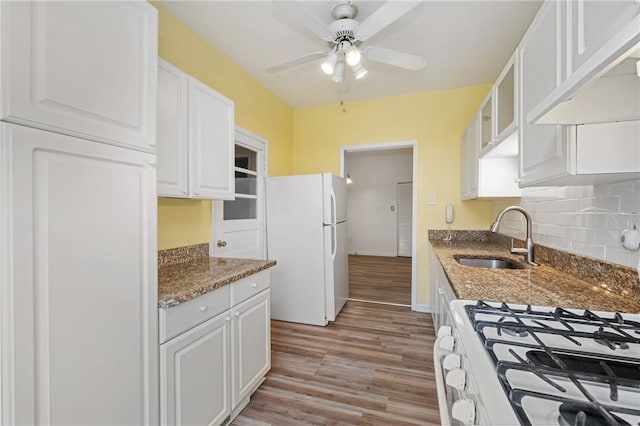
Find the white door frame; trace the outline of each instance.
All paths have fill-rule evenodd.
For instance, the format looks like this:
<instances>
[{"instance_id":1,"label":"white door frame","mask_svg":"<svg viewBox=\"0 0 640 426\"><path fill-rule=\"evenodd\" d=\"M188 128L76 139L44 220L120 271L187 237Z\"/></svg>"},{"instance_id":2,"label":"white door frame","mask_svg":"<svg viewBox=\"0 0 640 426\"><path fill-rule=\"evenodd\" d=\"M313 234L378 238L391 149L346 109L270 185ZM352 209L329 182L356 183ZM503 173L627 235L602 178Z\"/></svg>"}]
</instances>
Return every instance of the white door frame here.
<instances>
[{"instance_id":1,"label":"white door frame","mask_svg":"<svg viewBox=\"0 0 640 426\"><path fill-rule=\"evenodd\" d=\"M412 148L412 161L413 165L412 176L413 183L412 196L412 246L411 255L412 259L411 266L411 309L418 312L416 282L417 274L416 257L417 235L417 215L418 183L418 140L407 140L406 141L388 142L342 146L340 149L340 176L345 177L345 156L346 152L364 151L383 150L403 148Z\"/></svg>"},{"instance_id":2,"label":"white door frame","mask_svg":"<svg viewBox=\"0 0 640 426\"><path fill-rule=\"evenodd\" d=\"M236 125L234 135L234 150L236 144L238 144L257 149L257 145L263 145L262 157L263 159L263 171L262 182L258 183L262 190L262 199L258 201L258 215L261 216L262 228L262 252L260 258L266 259L266 190L265 185L268 174L268 140L258 135ZM224 200L212 200L211 207L211 229L209 245L209 253L213 256L216 250L216 244L217 240L215 227L216 223L216 217L221 217L223 210Z\"/></svg>"}]
</instances>

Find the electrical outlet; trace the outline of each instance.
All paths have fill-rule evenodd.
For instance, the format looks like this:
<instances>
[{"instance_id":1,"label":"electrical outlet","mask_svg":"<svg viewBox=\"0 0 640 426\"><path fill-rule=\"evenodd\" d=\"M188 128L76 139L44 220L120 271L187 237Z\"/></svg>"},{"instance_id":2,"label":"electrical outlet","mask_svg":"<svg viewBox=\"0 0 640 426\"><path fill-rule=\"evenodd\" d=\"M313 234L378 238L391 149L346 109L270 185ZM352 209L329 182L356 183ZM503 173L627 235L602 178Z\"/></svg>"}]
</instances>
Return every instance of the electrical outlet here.
<instances>
[{"instance_id":1,"label":"electrical outlet","mask_svg":"<svg viewBox=\"0 0 640 426\"><path fill-rule=\"evenodd\" d=\"M429 194L428 192L427 204L434 205L436 204L436 194L432 192L430 192Z\"/></svg>"}]
</instances>

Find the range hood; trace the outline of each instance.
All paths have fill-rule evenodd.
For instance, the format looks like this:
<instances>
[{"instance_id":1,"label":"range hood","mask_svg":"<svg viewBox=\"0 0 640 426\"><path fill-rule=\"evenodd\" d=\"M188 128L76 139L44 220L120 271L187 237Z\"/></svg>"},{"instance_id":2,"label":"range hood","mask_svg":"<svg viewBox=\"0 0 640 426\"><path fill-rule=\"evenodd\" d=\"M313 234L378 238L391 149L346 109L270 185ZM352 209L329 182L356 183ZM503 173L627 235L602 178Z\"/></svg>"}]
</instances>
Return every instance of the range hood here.
<instances>
[{"instance_id":1,"label":"range hood","mask_svg":"<svg viewBox=\"0 0 640 426\"><path fill-rule=\"evenodd\" d=\"M535 120L535 124L579 124L602 123L621 121L631 121L640 120L640 44L636 46L612 62L592 79L569 94L568 97Z\"/></svg>"}]
</instances>

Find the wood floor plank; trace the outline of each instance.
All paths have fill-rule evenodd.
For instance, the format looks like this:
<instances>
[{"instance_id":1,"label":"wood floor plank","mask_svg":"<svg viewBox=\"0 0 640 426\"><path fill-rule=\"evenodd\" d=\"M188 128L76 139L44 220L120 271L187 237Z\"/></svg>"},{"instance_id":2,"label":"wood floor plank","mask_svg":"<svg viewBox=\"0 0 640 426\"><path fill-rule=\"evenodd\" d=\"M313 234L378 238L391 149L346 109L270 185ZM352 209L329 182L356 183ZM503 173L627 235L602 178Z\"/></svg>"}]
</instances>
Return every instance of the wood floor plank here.
<instances>
[{"instance_id":1,"label":"wood floor plank","mask_svg":"<svg viewBox=\"0 0 640 426\"><path fill-rule=\"evenodd\" d=\"M272 320L272 369L247 406L231 424L238 426L341 425L428 425L440 423L433 367L432 351L435 335L430 314L413 312L407 307L362 302L349 300L334 322L325 327L313 326ZM383 278L394 274L376 272L374 286L382 287ZM389 269L400 268L393 258L380 258L380 263L390 259ZM362 290L368 294L375 294L379 289ZM376 270L387 271L384 265L377 265ZM367 265L374 263L372 259L363 259ZM358 273L365 282L366 271ZM403 265L410 270L410 260ZM381 293L388 294L384 288Z\"/></svg>"},{"instance_id":2,"label":"wood floor plank","mask_svg":"<svg viewBox=\"0 0 640 426\"><path fill-rule=\"evenodd\" d=\"M353 299L410 305L411 301L411 258L405 257L393 257L349 255L349 298Z\"/></svg>"}]
</instances>

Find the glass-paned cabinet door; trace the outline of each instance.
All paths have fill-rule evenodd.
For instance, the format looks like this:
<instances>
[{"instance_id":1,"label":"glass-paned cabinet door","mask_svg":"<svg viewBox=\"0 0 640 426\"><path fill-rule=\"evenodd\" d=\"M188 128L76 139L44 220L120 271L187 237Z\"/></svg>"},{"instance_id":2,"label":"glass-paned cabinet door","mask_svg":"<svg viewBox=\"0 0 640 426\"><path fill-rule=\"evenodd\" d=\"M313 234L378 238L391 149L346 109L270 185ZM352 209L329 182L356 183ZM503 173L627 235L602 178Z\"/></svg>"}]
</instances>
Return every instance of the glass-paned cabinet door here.
<instances>
[{"instance_id":1,"label":"glass-paned cabinet door","mask_svg":"<svg viewBox=\"0 0 640 426\"><path fill-rule=\"evenodd\" d=\"M514 63L512 62L504 76L498 83L496 92L497 96L497 134L500 135L514 122L515 116L515 74Z\"/></svg>"},{"instance_id":2,"label":"glass-paned cabinet door","mask_svg":"<svg viewBox=\"0 0 640 426\"><path fill-rule=\"evenodd\" d=\"M224 201L224 220L228 220L257 219L258 211L258 180L259 176L258 169L258 153L246 147L236 144L235 147L235 199Z\"/></svg>"},{"instance_id":3,"label":"glass-paned cabinet door","mask_svg":"<svg viewBox=\"0 0 640 426\"><path fill-rule=\"evenodd\" d=\"M493 110L492 112L493 104L493 99L490 94L481 108L480 121L481 148L487 147L492 141L492 130Z\"/></svg>"}]
</instances>

